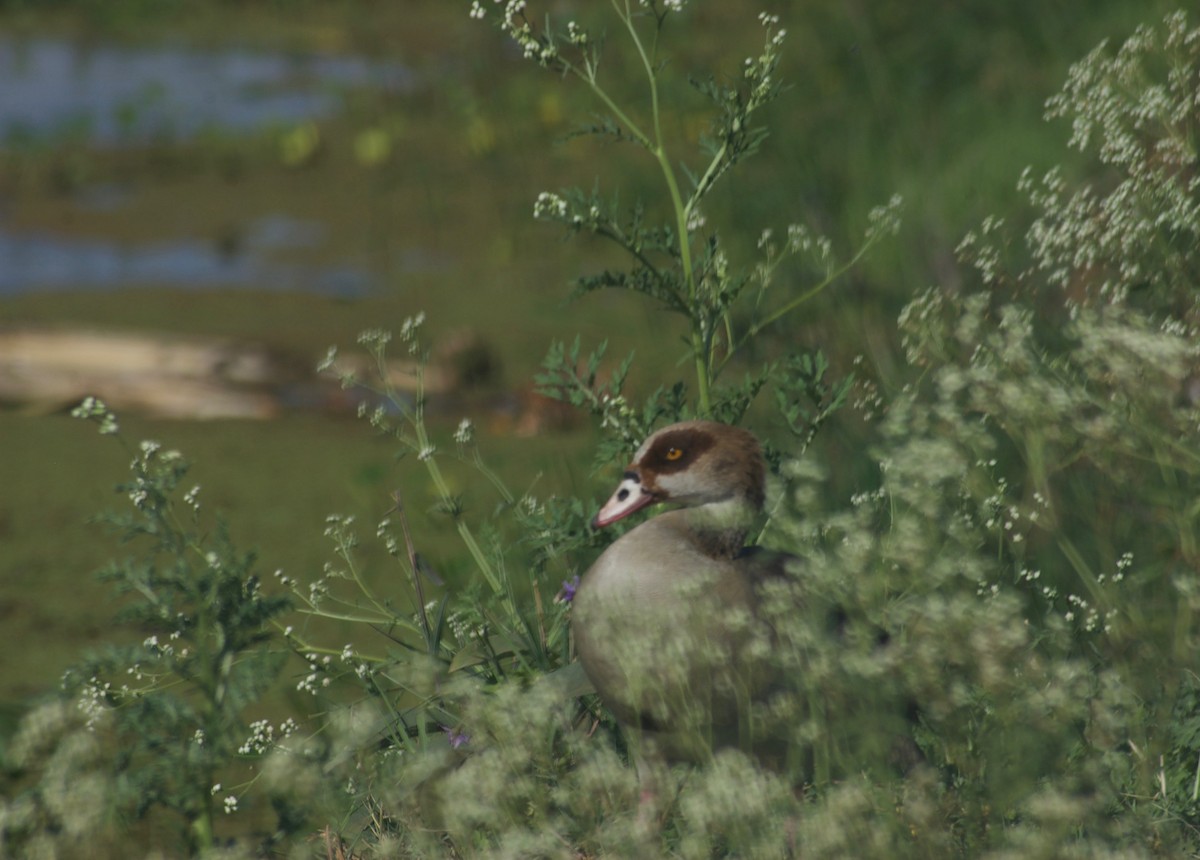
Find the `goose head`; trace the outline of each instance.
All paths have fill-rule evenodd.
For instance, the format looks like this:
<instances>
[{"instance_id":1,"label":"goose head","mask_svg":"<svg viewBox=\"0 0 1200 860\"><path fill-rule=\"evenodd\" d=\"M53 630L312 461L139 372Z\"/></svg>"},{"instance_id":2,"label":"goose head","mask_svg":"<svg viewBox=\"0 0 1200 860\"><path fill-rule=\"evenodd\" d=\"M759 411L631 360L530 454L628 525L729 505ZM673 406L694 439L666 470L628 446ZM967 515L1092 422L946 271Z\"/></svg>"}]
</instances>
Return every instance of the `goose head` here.
<instances>
[{"instance_id":1,"label":"goose head","mask_svg":"<svg viewBox=\"0 0 1200 860\"><path fill-rule=\"evenodd\" d=\"M751 519L761 511L764 503L765 466L757 439L745 430L716 422L696 420L674 424L655 431L638 449L613 494L592 520L593 528L602 528L656 503L675 503L688 509L691 521L697 529L714 528L743 534Z\"/></svg>"}]
</instances>

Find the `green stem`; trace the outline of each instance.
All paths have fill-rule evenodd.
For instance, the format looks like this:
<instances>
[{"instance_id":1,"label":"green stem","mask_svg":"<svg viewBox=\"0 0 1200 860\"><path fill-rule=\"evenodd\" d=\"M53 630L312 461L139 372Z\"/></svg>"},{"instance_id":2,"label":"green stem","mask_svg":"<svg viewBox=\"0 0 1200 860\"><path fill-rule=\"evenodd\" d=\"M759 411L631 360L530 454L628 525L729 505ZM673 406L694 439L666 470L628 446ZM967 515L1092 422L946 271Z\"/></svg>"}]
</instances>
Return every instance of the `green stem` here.
<instances>
[{"instance_id":1,"label":"green stem","mask_svg":"<svg viewBox=\"0 0 1200 860\"><path fill-rule=\"evenodd\" d=\"M331 620L384 627L392 625L419 635L420 631L415 625L394 614L373 617L356 614L339 612L313 608L299 608L294 611L300 614Z\"/></svg>"},{"instance_id":2,"label":"green stem","mask_svg":"<svg viewBox=\"0 0 1200 860\"><path fill-rule=\"evenodd\" d=\"M823 280L795 299L752 326L742 341L754 337L766 327L791 312L800 305L814 297L856 265L870 248L870 244L864 244L850 261L829 274Z\"/></svg>"},{"instance_id":3,"label":"green stem","mask_svg":"<svg viewBox=\"0 0 1200 860\"><path fill-rule=\"evenodd\" d=\"M418 395L413 415L410 422L416 436L416 450L419 458L424 464L442 502L453 511L453 495L432 453L432 449L423 419L424 365L423 359L416 370ZM500 595L504 591L503 586L468 526L459 516L455 515L456 530L480 571L494 592ZM388 370L382 352L376 352L379 376L385 381L385 396L393 402L398 402L393 386L388 381Z\"/></svg>"},{"instance_id":4,"label":"green stem","mask_svg":"<svg viewBox=\"0 0 1200 860\"><path fill-rule=\"evenodd\" d=\"M423 407L418 397L413 423L414 430L417 437L418 451L442 501L453 509L453 495L433 455L424 453L432 450L423 420ZM504 590L502 583L475 538L468 525L461 517L455 514L455 527L460 537L473 559L495 594L502 594ZM419 390L423 390L423 365L419 374Z\"/></svg>"},{"instance_id":5,"label":"green stem","mask_svg":"<svg viewBox=\"0 0 1200 860\"><path fill-rule=\"evenodd\" d=\"M681 263L688 295L687 307L696 307L698 293L687 227L691 203L685 204L662 140L658 88L652 62L637 32L628 0L610 0L612 7L627 29L643 65L649 85L654 139L642 130L613 100L597 82L595 68L590 65L584 70L561 58L562 68L584 81L593 93L629 132L657 161L667 186L675 216ZM710 349L711 337L705 337L704 324L692 316L690 340L695 362L700 413L711 413L711 387L712 373ZM707 179L714 171L717 159L704 174Z\"/></svg>"},{"instance_id":6,"label":"green stem","mask_svg":"<svg viewBox=\"0 0 1200 860\"><path fill-rule=\"evenodd\" d=\"M205 854L214 847L214 835L212 805L211 800L207 797L203 797L200 802L200 812L198 817L192 820L190 828L193 843L200 854ZM207 788L203 788L203 792L207 792Z\"/></svg>"},{"instance_id":7,"label":"green stem","mask_svg":"<svg viewBox=\"0 0 1200 860\"><path fill-rule=\"evenodd\" d=\"M723 143L710 162L708 167L696 186L696 190L688 204L684 216L690 216L694 203L698 202L716 180L727 151L727 143Z\"/></svg>"},{"instance_id":8,"label":"green stem","mask_svg":"<svg viewBox=\"0 0 1200 860\"><path fill-rule=\"evenodd\" d=\"M293 652L307 661L307 654L313 654L326 655L338 657L343 653L341 649L335 649L324 646L317 646L298 636L293 633L291 637L291 647ZM389 661L389 657L365 654L355 649L354 658L363 662L383 664ZM282 626L276 623L276 628L283 632ZM345 620L359 621L351 618Z\"/></svg>"},{"instance_id":9,"label":"green stem","mask_svg":"<svg viewBox=\"0 0 1200 860\"><path fill-rule=\"evenodd\" d=\"M681 265L688 294L690 308L698 307L698 293L687 225L689 205L684 203L677 180L664 145L662 135L657 80L652 63L634 26L628 0L624 4L624 15L616 0L612 0L613 6L629 32L645 71L650 93L654 140L650 141L640 132L644 144L658 163L667 187L675 217ZM690 338L695 364L700 414L711 414L711 357L709 353L709 338L704 331L704 321L698 321L693 313L690 320L691 328Z\"/></svg>"},{"instance_id":10,"label":"green stem","mask_svg":"<svg viewBox=\"0 0 1200 860\"><path fill-rule=\"evenodd\" d=\"M473 456L471 461L475 468L481 472L501 495L507 505L513 505L515 502L515 498L507 486L499 476L489 467L486 464L479 452L478 448L474 448L473 452Z\"/></svg>"},{"instance_id":11,"label":"green stem","mask_svg":"<svg viewBox=\"0 0 1200 860\"><path fill-rule=\"evenodd\" d=\"M384 602L380 600L362 577L354 559L350 543L339 541L338 548L338 553L346 564L352 579L360 591L370 603L382 616L390 618L392 614L391 610Z\"/></svg>"},{"instance_id":12,"label":"green stem","mask_svg":"<svg viewBox=\"0 0 1200 860\"><path fill-rule=\"evenodd\" d=\"M502 584L465 521L456 514L455 527L460 537L481 572L494 592L500 595L504 590ZM424 463L441 499L447 503L451 503L453 498L450 489L443 476L438 465L431 455L424 459ZM428 445L423 426L418 431L418 442L421 446L421 450L426 450Z\"/></svg>"},{"instance_id":13,"label":"green stem","mask_svg":"<svg viewBox=\"0 0 1200 860\"><path fill-rule=\"evenodd\" d=\"M732 341L728 352L719 364L716 372L719 374L738 351L749 341L770 325L793 311L802 304L813 298L857 264L873 246L874 242L866 242L847 263L828 273L824 279L805 292L765 318L752 325L735 345Z\"/></svg>"}]
</instances>

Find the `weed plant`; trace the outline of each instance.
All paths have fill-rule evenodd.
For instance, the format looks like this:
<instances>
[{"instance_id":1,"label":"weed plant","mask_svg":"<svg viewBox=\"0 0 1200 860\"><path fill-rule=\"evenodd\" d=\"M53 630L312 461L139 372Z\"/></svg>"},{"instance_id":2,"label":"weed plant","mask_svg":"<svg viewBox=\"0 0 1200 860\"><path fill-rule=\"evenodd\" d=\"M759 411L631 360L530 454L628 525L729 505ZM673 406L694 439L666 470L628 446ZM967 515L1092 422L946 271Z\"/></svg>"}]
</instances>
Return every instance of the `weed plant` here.
<instances>
[{"instance_id":1,"label":"weed plant","mask_svg":"<svg viewBox=\"0 0 1200 860\"><path fill-rule=\"evenodd\" d=\"M0 841L9 855L85 856L111 836L114 852L123 840L113 823L125 825L144 819L176 823L182 845L192 852L207 851L218 843L217 816L235 812L255 777L244 764L262 755L297 726L291 718L278 727L247 715L279 675L287 652L269 643L269 623L289 608L286 596L264 594L251 556L235 550L224 526L201 515L200 486L182 489L189 466L179 452L146 439L132 451L131 480L117 488L129 501L131 512L103 518L136 553L106 567L100 575L113 583L123 606L116 618L122 629L145 638L127 645L118 640L68 671L61 680L64 697L32 712L12 746L8 765L18 771L40 770L42 779L5 806ZM100 432L123 442L116 417L99 401L90 397L72 414L98 423Z\"/></svg>"},{"instance_id":2,"label":"weed plant","mask_svg":"<svg viewBox=\"0 0 1200 860\"><path fill-rule=\"evenodd\" d=\"M467 422L442 446L428 434L421 395L408 400L395 390L390 335L374 330L361 338L375 368L362 379L332 350L322 366L364 393L362 416L424 465L475 572L468 584L441 584L408 528L402 490L375 530L410 586L383 594L356 561L357 525L342 515L327 521L334 559L313 582L278 575L299 615L284 619L284 600L262 596L245 557L167 515L182 474L176 458L144 445L134 462L132 532L154 540L153 562L118 569L159 638L69 676L76 717L60 702L29 717L8 758L29 771L28 789L3 806L0 835L13 850L55 857L109 826L112 798L144 797L181 817L196 853L216 851L213 786L246 757L256 769L239 790L273 799L281 833L324 829L319 854L370 857L1179 857L1200 851L1200 766L1197 545L1200 410L1196 385L1200 255L1200 32L1180 12L1078 62L1046 115L1071 120L1071 143L1096 162L1087 183L1071 183L1058 171L1019 180L1033 211L1027 228L989 217L960 243L965 286L927 288L898 321L914 381L885 399L846 378L832 380L819 353L770 355L760 341L895 227L896 202L873 215L860 247L842 256L802 226L763 234L758 262L735 265L702 218L704 196L762 141L754 115L781 90L775 71L785 32L766 14L764 47L736 83L696 82L714 117L704 155L689 168L659 132L666 35L686 19L687 1L611 2L608 23L570 21L562 28L510 0L471 5L472 17L491 18L531 61L590 90L605 113L586 130L643 151L662 176L662 198L620 208L614 192L542 192L534 214L617 244L631 265L580 280L579 292L624 288L684 318L689 379L670 382L636 406L622 392L632 359L606 365L602 346L554 343L538 381L543 391L591 413L607 435L597 461L620 462L654 425L694 415L741 423L766 389L779 417L770 457L776 473L761 541L799 556L797 572L765 594L776 660L789 687L753 714L805 753L799 766L777 774L735 750L665 774L665 801L649 818L622 737L571 661L570 594L599 547L583 502L512 491L489 470ZM845 501L823 491L832 467L804 455L813 435L835 425L837 409L865 398L879 415L870 452L879 480ZM245 714L279 666L261 640L269 627L307 663L296 683L319 716L253 730ZM601 32L643 67L648 95L640 111L609 94L601 79ZM446 455L472 462L497 491L494 512L467 511L440 474ZM779 259L808 254L811 282L772 285ZM363 636L345 645L323 640L322 620L357 621ZM405 322L395 342L425 364L420 315ZM837 635L797 607L839 606ZM124 741L116 759L94 740L104 731ZM131 692L114 679L141 672L151 685ZM896 757L898 735L916 743L902 767ZM112 430L106 409L84 409Z\"/></svg>"}]
</instances>

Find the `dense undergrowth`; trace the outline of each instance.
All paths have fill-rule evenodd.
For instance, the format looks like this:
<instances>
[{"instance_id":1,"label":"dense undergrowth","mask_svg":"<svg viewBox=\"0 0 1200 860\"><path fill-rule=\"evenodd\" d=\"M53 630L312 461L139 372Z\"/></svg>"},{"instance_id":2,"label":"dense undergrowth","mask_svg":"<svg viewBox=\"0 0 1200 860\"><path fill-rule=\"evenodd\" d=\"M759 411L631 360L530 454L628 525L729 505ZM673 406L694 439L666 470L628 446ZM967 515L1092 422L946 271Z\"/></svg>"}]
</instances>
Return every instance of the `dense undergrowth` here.
<instances>
[{"instance_id":1,"label":"dense undergrowth","mask_svg":"<svg viewBox=\"0 0 1200 860\"><path fill-rule=\"evenodd\" d=\"M699 153L681 153L660 131L661 32L687 23L685 2L604 5L608 45L597 21L544 24L520 3L478 3L473 14L492 18L525 56L595 95L602 115L586 130L638 149L661 178L662 196L622 207L615 189L542 192L534 214L615 244L631 263L580 281L580 290L628 289L683 319L688 375L633 403L622 390L628 366L570 341L552 346L538 385L592 415L607 434L597 462L621 461L653 426L695 414L777 430L767 442L776 477L760 541L801 557L799 572L767 595L777 660L792 684L755 718L782 730L802 755L787 773L765 772L739 753L725 750L706 767L673 769L651 817L621 735L572 664L569 591L598 549L585 502L510 489L493 473L465 421L452 439L430 438L420 398L407 401L390 386L389 349L425 356L420 316L361 338L376 371L355 376L332 350L323 366L363 393L362 416L425 467L474 573L467 585L440 583L408 526L403 489L372 531L396 563L395 588L383 594L356 561L360 529L349 516L330 516L331 561L312 582L281 572L273 589L203 512L180 455L151 442L132 446L131 513L116 520L133 553L108 573L128 595L142 644L94 656L65 678L66 696L29 715L7 753L15 793L0 810L0 845L8 856L80 856L102 844L128 855L136 819L184 834L178 845L207 856L652 857L1174 857L1200 852L1200 659L1197 648L1198 574L1200 174L1200 29L1179 12L1077 62L1047 114L1071 122L1070 144L1094 159L1087 181L1069 182L1057 171L1020 177L1034 217L990 217L963 238L957 288L935 284L911 302L899 319L912 384L883 396L866 378L835 377L823 355L778 349L797 311L894 229L899 201L872 212L859 247L841 251L805 224L765 228L754 260L736 260L704 218L704 201L760 143L759 111L781 93L776 67L787 38L780 20L764 14L764 42L737 80L695 83L713 118ZM876 482L847 500L825 490L832 468L805 453L839 411L857 410L871 421ZM254 709L289 650L306 663L295 684L311 707L267 720ZM451 455L472 463L497 491L494 512L465 510L438 465ZM631 109L606 90L602 70L619 44L644 68L648 106ZM835 637L796 606L838 605L844 621ZM253 815L260 834L225 840L222 816ZM901 774L892 761L896 734L909 734L921 753ZM361 635L349 643L326 641L322 619L354 622ZM93 400L79 411L119 438L118 419Z\"/></svg>"}]
</instances>

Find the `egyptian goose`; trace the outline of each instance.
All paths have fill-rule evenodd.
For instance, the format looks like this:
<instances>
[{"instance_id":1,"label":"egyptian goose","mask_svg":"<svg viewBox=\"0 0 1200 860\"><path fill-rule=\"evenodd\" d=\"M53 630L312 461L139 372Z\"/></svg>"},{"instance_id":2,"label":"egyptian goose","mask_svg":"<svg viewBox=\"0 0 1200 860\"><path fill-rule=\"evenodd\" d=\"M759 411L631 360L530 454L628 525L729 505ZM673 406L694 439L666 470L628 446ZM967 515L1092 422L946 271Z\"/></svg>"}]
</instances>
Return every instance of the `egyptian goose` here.
<instances>
[{"instance_id":1,"label":"egyptian goose","mask_svg":"<svg viewBox=\"0 0 1200 860\"><path fill-rule=\"evenodd\" d=\"M743 546L747 532L764 507L765 466L757 439L745 430L712 421L688 421L659 429L641 445L616 489L592 521L595 528L605 527L655 503L677 503L683 508L662 512L629 531L608 547L585 574L573 599L573 634L582 667L601 698L628 732L669 759L703 761L718 747L734 745L747 749L758 744L748 706L771 688L771 629L756 618L761 582L782 574L790 556Z\"/></svg>"}]
</instances>

